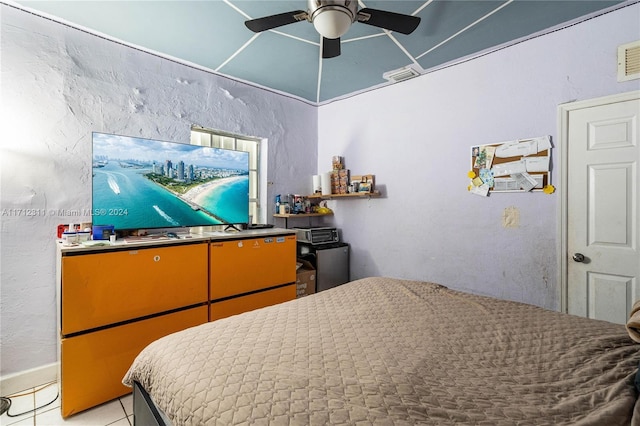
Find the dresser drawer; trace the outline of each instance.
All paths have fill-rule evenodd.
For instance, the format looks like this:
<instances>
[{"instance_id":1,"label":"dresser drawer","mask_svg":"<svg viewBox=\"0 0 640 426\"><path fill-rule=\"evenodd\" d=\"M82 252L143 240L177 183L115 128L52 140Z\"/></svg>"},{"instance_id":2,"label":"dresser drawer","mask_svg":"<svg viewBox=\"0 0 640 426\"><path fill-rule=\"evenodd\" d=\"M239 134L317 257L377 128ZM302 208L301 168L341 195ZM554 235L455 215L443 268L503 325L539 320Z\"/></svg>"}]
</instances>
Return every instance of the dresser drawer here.
<instances>
[{"instance_id":1,"label":"dresser drawer","mask_svg":"<svg viewBox=\"0 0 640 426\"><path fill-rule=\"evenodd\" d=\"M296 297L296 285L293 284L243 296L212 303L210 306L210 321L212 321L249 311L295 299Z\"/></svg>"},{"instance_id":2,"label":"dresser drawer","mask_svg":"<svg viewBox=\"0 0 640 426\"><path fill-rule=\"evenodd\" d=\"M296 279L296 237L291 235L219 242L211 242L210 247L210 298L213 300L251 292L288 283L294 283Z\"/></svg>"},{"instance_id":3,"label":"dresser drawer","mask_svg":"<svg viewBox=\"0 0 640 426\"><path fill-rule=\"evenodd\" d=\"M65 417L131 392L131 388L124 386L121 381L135 358L143 348L156 339L180 330L207 322L208 316L207 305L202 306L77 336L61 339L61 375L60 379L62 416Z\"/></svg>"},{"instance_id":4,"label":"dresser drawer","mask_svg":"<svg viewBox=\"0 0 640 426\"><path fill-rule=\"evenodd\" d=\"M61 263L62 267L61 280L61 333L66 335L149 315L206 302L208 298L208 255L208 244L190 244L180 246L149 248L112 252L63 256Z\"/></svg>"}]
</instances>

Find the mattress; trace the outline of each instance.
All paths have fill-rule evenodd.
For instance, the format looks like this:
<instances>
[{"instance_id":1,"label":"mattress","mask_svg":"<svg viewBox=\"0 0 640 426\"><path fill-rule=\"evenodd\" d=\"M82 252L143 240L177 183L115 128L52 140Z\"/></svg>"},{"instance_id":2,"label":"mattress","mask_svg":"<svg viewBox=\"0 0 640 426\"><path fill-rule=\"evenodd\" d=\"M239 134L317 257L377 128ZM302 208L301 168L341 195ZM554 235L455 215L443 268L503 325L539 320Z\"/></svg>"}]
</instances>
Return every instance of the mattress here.
<instances>
[{"instance_id":1,"label":"mattress","mask_svg":"<svg viewBox=\"0 0 640 426\"><path fill-rule=\"evenodd\" d=\"M129 387L137 380L174 425L285 424L315 425L336 424L452 424L619 425L640 424L640 417L634 380L640 358L640 346L631 339L624 326L560 313L529 305L459 292L434 283L375 277L355 281L311 296L194 327L157 340L140 353L122 381Z\"/></svg>"}]
</instances>

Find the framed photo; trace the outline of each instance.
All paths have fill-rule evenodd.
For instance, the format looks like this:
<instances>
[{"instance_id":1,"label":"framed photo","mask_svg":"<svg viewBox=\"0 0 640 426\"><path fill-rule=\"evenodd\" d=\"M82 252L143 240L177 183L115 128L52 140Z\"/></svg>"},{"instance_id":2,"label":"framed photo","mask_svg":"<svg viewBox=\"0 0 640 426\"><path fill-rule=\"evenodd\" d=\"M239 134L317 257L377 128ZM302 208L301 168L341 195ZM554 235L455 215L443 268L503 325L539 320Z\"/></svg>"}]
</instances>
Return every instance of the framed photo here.
<instances>
[{"instance_id":1,"label":"framed photo","mask_svg":"<svg viewBox=\"0 0 640 426\"><path fill-rule=\"evenodd\" d=\"M357 192L363 193L367 193L371 192L371 183L369 182L361 182L359 186L359 191Z\"/></svg>"}]
</instances>

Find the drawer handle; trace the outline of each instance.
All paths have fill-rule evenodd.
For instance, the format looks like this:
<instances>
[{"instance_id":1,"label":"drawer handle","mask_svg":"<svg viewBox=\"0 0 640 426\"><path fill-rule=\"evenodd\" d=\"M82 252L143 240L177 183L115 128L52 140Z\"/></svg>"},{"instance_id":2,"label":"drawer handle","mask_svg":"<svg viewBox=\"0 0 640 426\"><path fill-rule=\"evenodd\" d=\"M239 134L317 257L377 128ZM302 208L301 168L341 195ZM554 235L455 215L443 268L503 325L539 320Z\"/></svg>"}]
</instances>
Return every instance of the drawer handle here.
<instances>
[{"instance_id":1,"label":"drawer handle","mask_svg":"<svg viewBox=\"0 0 640 426\"><path fill-rule=\"evenodd\" d=\"M153 259L155 261L153 262L158 262L160 261L160 257L159 255L155 255Z\"/></svg>"}]
</instances>

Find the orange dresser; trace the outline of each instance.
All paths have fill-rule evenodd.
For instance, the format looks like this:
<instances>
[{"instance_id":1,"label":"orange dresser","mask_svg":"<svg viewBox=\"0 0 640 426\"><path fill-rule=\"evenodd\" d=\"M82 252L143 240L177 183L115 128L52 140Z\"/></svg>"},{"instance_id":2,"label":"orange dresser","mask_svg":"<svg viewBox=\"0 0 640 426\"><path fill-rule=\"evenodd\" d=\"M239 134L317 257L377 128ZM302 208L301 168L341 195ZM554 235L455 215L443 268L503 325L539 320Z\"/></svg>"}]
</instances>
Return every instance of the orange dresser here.
<instances>
[{"instance_id":1,"label":"orange dresser","mask_svg":"<svg viewBox=\"0 0 640 426\"><path fill-rule=\"evenodd\" d=\"M267 231L245 231L241 234L202 236L193 239L134 244L121 243L107 247L58 247L57 265L59 324L59 380L62 416L66 417L131 392L121 381L134 359L143 348L156 339L195 325L294 299L296 295L296 239L295 232L275 229Z\"/></svg>"}]
</instances>

